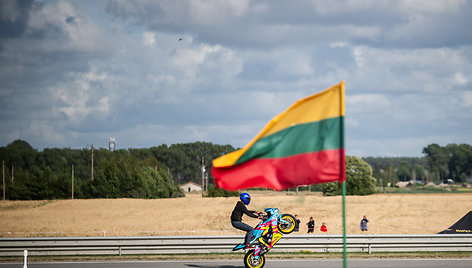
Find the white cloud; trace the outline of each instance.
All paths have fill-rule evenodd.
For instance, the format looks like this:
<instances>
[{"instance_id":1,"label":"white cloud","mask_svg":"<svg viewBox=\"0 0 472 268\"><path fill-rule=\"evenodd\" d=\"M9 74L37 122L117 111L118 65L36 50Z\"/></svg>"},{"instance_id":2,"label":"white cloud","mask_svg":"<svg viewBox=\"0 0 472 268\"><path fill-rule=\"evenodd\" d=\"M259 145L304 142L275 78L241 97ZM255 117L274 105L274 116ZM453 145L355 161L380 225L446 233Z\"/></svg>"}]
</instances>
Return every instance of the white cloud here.
<instances>
[{"instance_id":1,"label":"white cloud","mask_svg":"<svg viewBox=\"0 0 472 268\"><path fill-rule=\"evenodd\" d=\"M54 108L57 112L62 112L67 116L71 123L75 124L79 123L91 113L98 112L94 115L100 117L108 114L110 107L110 99L106 96L100 96L100 93L94 92L96 88L92 86L92 83L102 83L107 77L105 73L98 74L93 72L71 74L71 82L65 83L60 83L52 88L51 87L51 92L56 100Z\"/></svg>"},{"instance_id":2,"label":"white cloud","mask_svg":"<svg viewBox=\"0 0 472 268\"><path fill-rule=\"evenodd\" d=\"M329 44L331 48L340 47L344 47L348 44L344 42L333 42Z\"/></svg>"},{"instance_id":3,"label":"white cloud","mask_svg":"<svg viewBox=\"0 0 472 268\"><path fill-rule=\"evenodd\" d=\"M410 11L416 12L427 13L431 14L444 13L456 12L462 7L463 7L467 0L443 1L416 0L404 0L402 1L398 1L397 5L395 5L398 9L404 12L412 12Z\"/></svg>"},{"instance_id":4,"label":"white cloud","mask_svg":"<svg viewBox=\"0 0 472 268\"><path fill-rule=\"evenodd\" d=\"M137 2L112 0L105 2L45 1L24 13L8 13L2 21L27 21L22 32L5 39L0 33L2 52L0 56L0 123L8 126L9 132L2 130L1 144L8 144L12 137L34 141L33 145L54 146L80 146L107 140L109 136L116 136L122 148L151 146L163 143L189 142L200 140L243 146L256 135L271 118L285 109L298 99L310 95L342 80L346 80L346 143L351 151L364 155L419 155L425 142L434 141L468 142L472 129L469 125L472 96L468 87L472 68L472 39L466 33L471 26L469 15L472 4L468 1L436 1L432 3L420 1L303 1L296 5L282 1L159 1L141 0Z\"/></svg>"},{"instance_id":5,"label":"white cloud","mask_svg":"<svg viewBox=\"0 0 472 268\"><path fill-rule=\"evenodd\" d=\"M472 51L472 47L467 47L455 49L447 48L401 49L384 49L363 46L354 48L353 54L360 69L351 78L351 82L356 87L373 90L388 91L402 93L422 92L427 93L445 93L450 91L452 86L451 79L456 73L460 73L465 70L468 72L472 71L472 64L467 55Z\"/></svg>"},{"instance_id":6,"label":"white cloud","mask_svg":"<svg viewBox=\"0 0 472 268\"><path fill-rule=\"evenodd\" d=\"M142 40L144 45L149 47L154 48L156 44L156 40L155 38L156 34L153 32L144 32L142 35Z\"/></svg>"},{"instance_id":7,"label":"white cloud","mask_svg":"<svg viewBox=\"0 0 472 268\"><path fill-rule=\"evenodd\" d=\"M180 88L186 91L190 90L199 83L209 83L217 81L227 81L227 79L231 79L242 70L242 63L232 50L223 47L218 45L212 46L203 44L192 47L180 49L176 50L175 55L169 58L169 65L179 78Z\"/></svg>"},{"instance_id":8,"label":"white cloud","mask_svg":"<svg viewBox=\"0 0 472 268\"><path fill-rule=\"evenodd\" d=\"M290 49L279 49L271 52L269 57L277 60L276 63L275 70L278 74L282 76L303 77L309 77L314 75L314 71L311 65L310 59L310 55L294 50Z\"/></svg>"},{"instance_id":9,"label":"white cloud","mask_svg":"<svg viewBox=\"0 0 472 268\"><path fill-rule=\"evenodd\" d=\"M462 73L458 72L454 74L454 77L457 83L461 84L459 85L463 85L467 84L468 80L467 79Z\"/></svg>"},{"instance_id":10,"label":"white cloud","mask_svg":"<svg viewBox=\"0 0 472 268\"><path fill-rule=\"evenodd\" d=\"M100 51L104 49L108 43L100 31L101 29L90 17L76 9L72 3L64 1L58 1L50 4L43 5L42 8L32 9L28 23L27 35L35 36L38 35L44 35L44 39L31 38L29 41L35 46L30 48L34 51L43 51L51 53L63 51Z\"/></svg>"},{"instance_id":11,"label":"white cloud","mask_svg":"<svg viewBox=\"0 0 472 268\"><path fill-rule=\"evenodd\" d=\"M441 48L441 43L471 41L454 25L467 23L467 13L471 5L466 1L434 1L434 5L425 1L379 1L373 0L353 1L301 1L295 5L281 1L276 2L270 1L141 1L139 5L131 4L126 1L110 1L107 10L116 17L134 21L158 32L163 27L175 32L190 33L204 42L242 48L254 46L275 47L288 44L292 45L342 42L369 43L379 47L422 47L427 45ZM438 27L448 31L448 36L436 34Z\"/></svg>"}]
</instances>

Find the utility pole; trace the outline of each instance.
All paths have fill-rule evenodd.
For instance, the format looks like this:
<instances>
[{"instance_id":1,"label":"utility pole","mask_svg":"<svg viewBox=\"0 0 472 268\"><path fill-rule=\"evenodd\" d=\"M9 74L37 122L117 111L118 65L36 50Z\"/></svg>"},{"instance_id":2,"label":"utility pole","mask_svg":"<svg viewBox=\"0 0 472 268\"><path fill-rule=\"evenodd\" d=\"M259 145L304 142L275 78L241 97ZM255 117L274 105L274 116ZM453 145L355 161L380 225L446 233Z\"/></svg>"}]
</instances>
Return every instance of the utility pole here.
<instances>
[{"instance_id":1,"label":"utility pole","mask_svg":"<svg viewBox=\"0 0 472 268\"><path fill-rule=\"evenodd\" d=\"M5 162L6 161L2 160L2 164L3 180L3 200L7 199L6 198L5 187Z\"/></svg>"},{"instance_id":2,"label":"utility pole","mask_svg":"<svg viewBox=\"0 0 472 268\"><path fill-rule=\"evenodd\" d=\"M91 160L91 180L93 181L94 178L93 173L94 162L93 159L93 143L91 146L91 151L92 155Z\"/></svg>"},{"instance_id":3,"label":"utility pole","mask_svg":"<svg viewBox=\"0 0 472 268\"><path fill-rule=\"evenodd\" d=\"M202 155L202 162L201 166L202 176L202 198L204 195L205 188L204 179L205 168L204 165L204 158Z\"/></svg>"},{"instance_id":4,"label":"utility pole","mask_svg":"<svg viewBox=\"0 0 472 268\"><path fill-rule=\"evenodd\" d=\"M72 192L71 197L72 201L74 198L74 165L72 165L72 179L71 186L72 184L71 189L72 187L71 192Z\"/></svg>"},{"instance_id":5,"label":"utility pole","mask_svg":"<svg viewBox=\"0 0 472 268\"><path fill-rule=\"evenodd\" d=\"M12 168L11 175L12 173L11 179L12 185L14 182L14 167L12 163Z\"/></svg>"}]
</instances>

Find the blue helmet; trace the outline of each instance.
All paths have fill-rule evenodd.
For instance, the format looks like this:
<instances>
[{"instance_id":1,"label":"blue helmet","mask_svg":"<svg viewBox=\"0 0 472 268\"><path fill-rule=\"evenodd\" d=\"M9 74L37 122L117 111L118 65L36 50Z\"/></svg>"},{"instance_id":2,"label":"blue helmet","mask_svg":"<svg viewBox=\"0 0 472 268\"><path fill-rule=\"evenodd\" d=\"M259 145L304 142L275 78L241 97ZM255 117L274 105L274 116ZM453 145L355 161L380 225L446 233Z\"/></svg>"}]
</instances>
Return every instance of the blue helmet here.
<instances>
[{"instance_id":1,"label":"blue helmet","mask_svg":"<svg viewBox=\"0 0 472 268\"><path fill-rule=\"evenodd\" d=\"M241 201L245 204L248 205L249 205L249 204L251 200L251 196L247 193L241 193L240 196Z\"/></svg>"}]
</instances>

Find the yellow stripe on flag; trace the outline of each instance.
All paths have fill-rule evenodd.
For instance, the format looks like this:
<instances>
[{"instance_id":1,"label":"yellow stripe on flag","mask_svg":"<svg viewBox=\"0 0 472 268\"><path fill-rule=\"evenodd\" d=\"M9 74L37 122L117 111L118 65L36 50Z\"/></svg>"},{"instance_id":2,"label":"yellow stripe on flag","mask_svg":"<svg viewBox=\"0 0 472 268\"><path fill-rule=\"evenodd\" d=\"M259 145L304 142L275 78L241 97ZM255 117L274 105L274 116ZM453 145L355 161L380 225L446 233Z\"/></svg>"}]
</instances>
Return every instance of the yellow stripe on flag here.
<instances>
[{"instance_id":1,"label":"yellow stripe on flag","mask_svg":"<svg viewBox=\"0 0 472 268\"><path fill-rule=\"evenodd\" d=\"M344 82L333 86L323 91L303 99L299 100L282 113L274 117L254 139L243 148L213 160L213 167L227 167L231 166L257 141L262 138L270 135L287 128L295 125L313 122L335 117L344 116L344 102L339 100L344 96Z\"/></svg>"}]
</instances>

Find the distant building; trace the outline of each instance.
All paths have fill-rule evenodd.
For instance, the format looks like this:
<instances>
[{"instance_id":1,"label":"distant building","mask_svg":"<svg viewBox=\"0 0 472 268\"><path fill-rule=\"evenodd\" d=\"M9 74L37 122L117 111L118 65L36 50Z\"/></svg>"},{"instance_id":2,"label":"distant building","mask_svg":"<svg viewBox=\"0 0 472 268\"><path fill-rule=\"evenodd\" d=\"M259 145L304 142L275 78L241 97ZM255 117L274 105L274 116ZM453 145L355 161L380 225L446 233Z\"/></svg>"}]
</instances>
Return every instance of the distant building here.
<instances>
[{"instance_id":1,"label":"distant building","mask_svg":"<svg viewBox=\"0 0 472 268\"><path fill-rule=\"evenodd\" d=\"M411 180L409 181L400 181L396 183L397 188L398 187L402 187L401 188L414 186L418 184L420 185L424 185L422 181L416 180Z\"/></svg>"},{"instance_id":2,"label":"distant building","mask_svg":"<svg viewBox=\"0 0 472 268\"><path fill-rule=\"evenodd\" d=\"M396 183L396 186L401 188L410 187L414 185L415 184L411 181L400 181Z\"/></svg>"},{"instance_id":3,"label":"distant building","mask_svg":"<svg viewBox=\"0 0 472 268\"><path fill-rule=\"evenodd\" d=\"M179 186L184 192L201 191L202 191L202 189L201 185L192 182L188 182Z\"/></svg>"},{"instance_id":4,"label":"distant building","mask_svg":"<svg viewBox=\"0 0 472 268\"><path fill-rule=\"evenodd\" d=\"M115 150L116 140L114 137L110 137L109 140L109 150L113 152Z\"/></svg>"}]
</instances>

